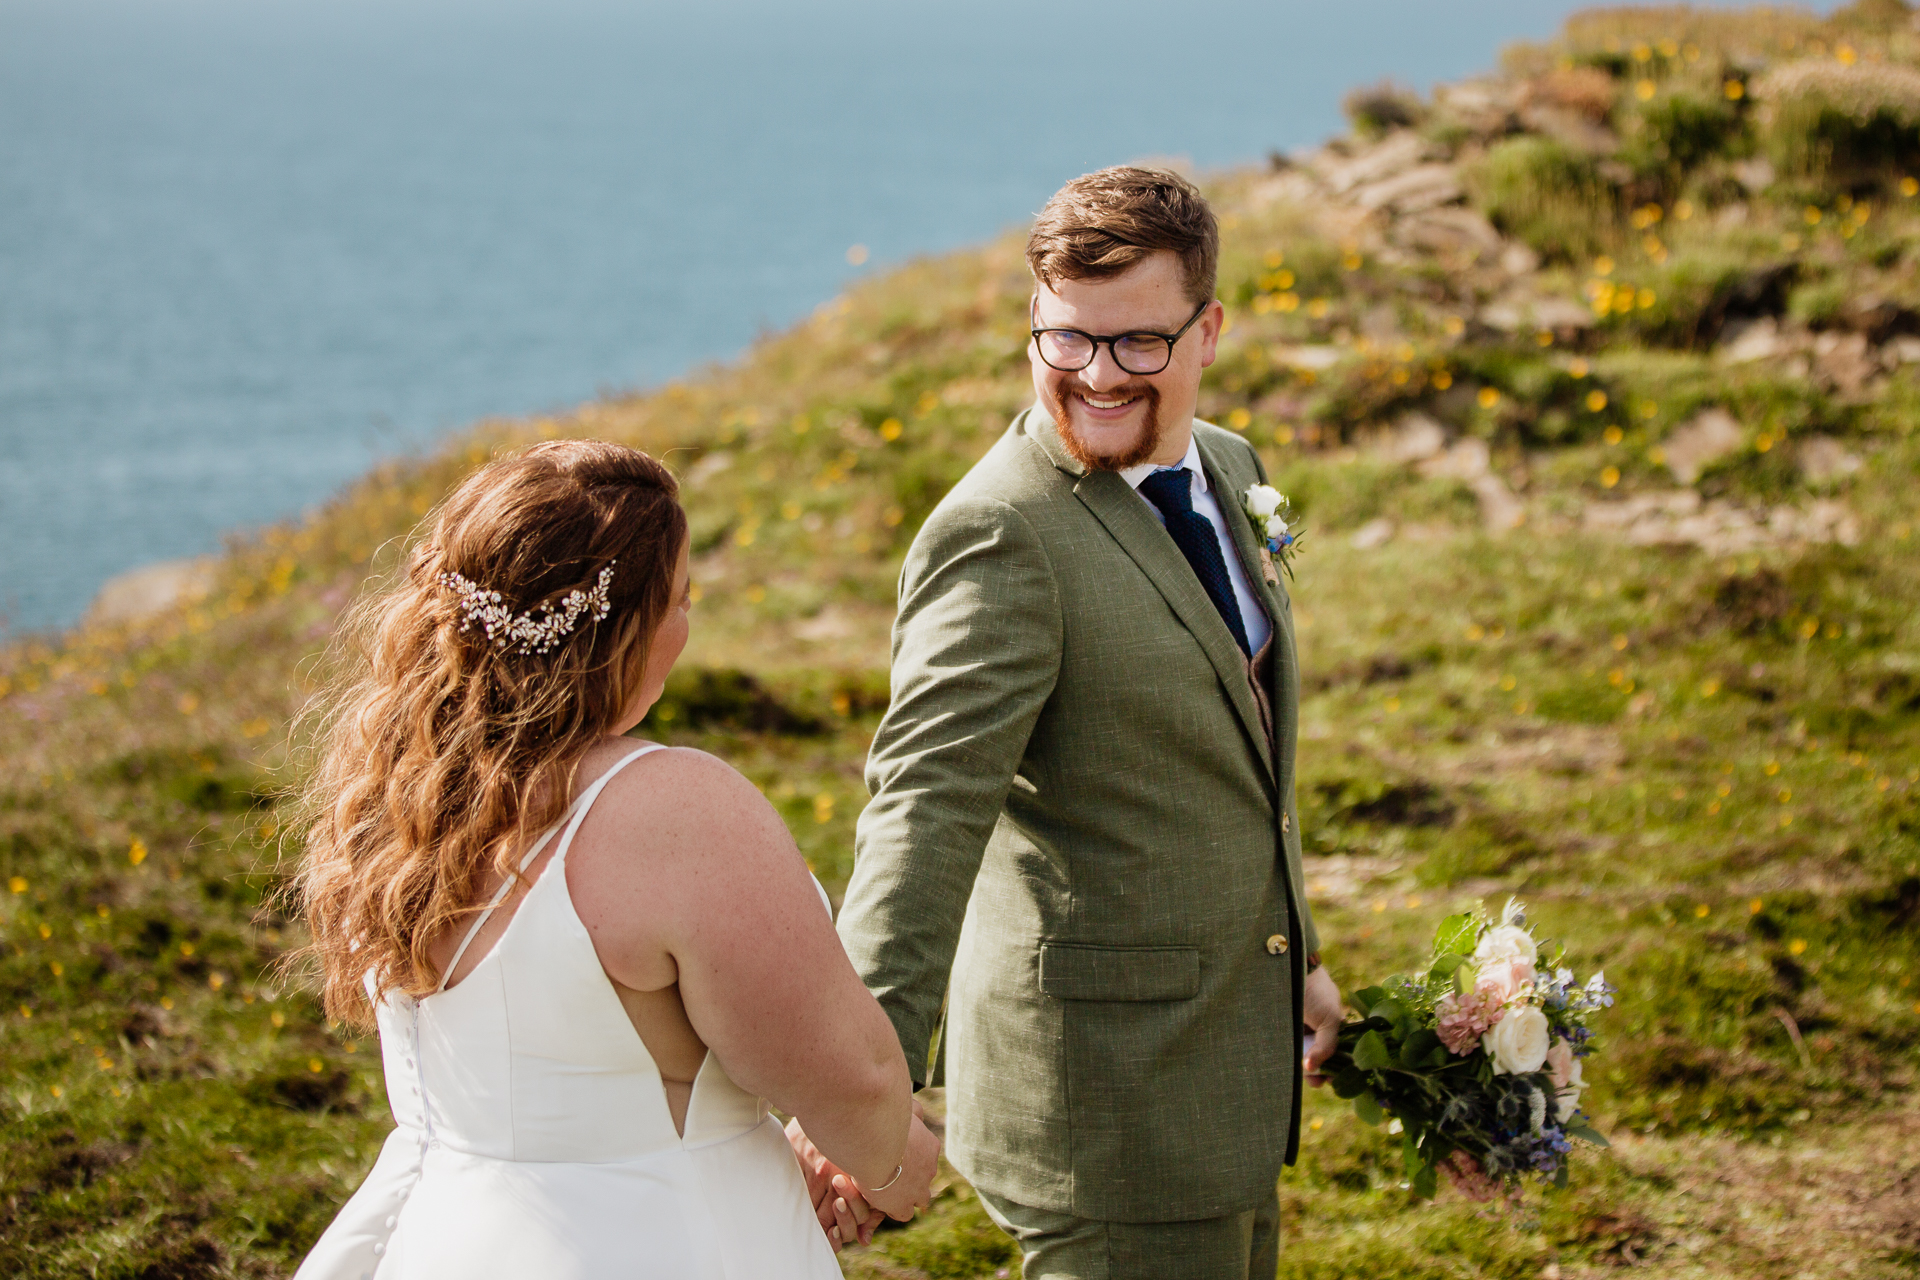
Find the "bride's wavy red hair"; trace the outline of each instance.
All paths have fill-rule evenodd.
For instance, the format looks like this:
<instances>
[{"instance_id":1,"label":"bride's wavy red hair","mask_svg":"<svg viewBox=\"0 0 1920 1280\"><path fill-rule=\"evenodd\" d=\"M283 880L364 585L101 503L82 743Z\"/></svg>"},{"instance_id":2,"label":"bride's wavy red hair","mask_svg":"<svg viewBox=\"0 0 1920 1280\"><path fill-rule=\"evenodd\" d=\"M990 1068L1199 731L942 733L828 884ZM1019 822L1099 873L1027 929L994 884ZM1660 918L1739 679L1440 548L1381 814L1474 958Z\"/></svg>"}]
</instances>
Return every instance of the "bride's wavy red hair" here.
<instances>
[{"instance_id":1,"label":"bride's wavy red hair","mask_svg":"<svg viewBox=\"0 0 1920 1280\"><path fill-rule=\"evenodd\" d=\"M518 853L565 810L580 757L614 727L637 693L648 647L670 608L674 574L688 528L671 472L642 452L599 440L547 442L487 464L464 480L424 522L394 581L358 602L336 633L331 677L314 704L319 759L299 798L304 851L292 890L313 938L306 954L320 963L326 1013L349 1024L367 1026L373 1013L363 983L370 973L376 990L422 995L436 989L440 976L428 955L430 941L477 910L482 888L492 877L515 874ZM524 654L492 644L439 576L455 572L499 596L516 615L593 587L611 563L607 616L597 621L591 609L548 652Z\"/></svg>"}]
</instances>

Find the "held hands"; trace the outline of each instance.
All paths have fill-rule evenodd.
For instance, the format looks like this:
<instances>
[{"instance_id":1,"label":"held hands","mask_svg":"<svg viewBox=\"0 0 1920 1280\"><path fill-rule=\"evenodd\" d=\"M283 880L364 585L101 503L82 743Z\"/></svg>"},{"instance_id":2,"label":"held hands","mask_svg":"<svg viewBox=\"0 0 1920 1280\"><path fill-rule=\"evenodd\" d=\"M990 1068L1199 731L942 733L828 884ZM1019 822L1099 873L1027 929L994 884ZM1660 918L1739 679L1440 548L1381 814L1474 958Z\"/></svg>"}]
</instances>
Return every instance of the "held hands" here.
<instances>
[{"instance_id":1,"label":"held hands","mask_svg":"<svg viewBox=\"0 0 1920 1280\"><path fill-rule=\"evenodd\" d=\"M1319 1070L1337 1049L1339 1029L1344 1018L1344 1011L1339 991L1324 965L1306 976L1303 997L1302 1020L1308 1030L1303 1042L1303 1059L1306 1081L1313 1087L1323 1086L1327 1079Z\"/></svg>"},{"instance_id":2,"label":"held hands","mask_svg":"<svg viewBox=\"0 0 1920 1280\"><path fill-rule=\"evenodd\" d=\"M932 1182L937 1173L941 1142L925 1125L920 1102L916 1099L900 1174L883 1191L860 1188L843 1174L841 1178L869 1204L898 1221L908 1221L930 1204Z\"/></svg>"},{"instance_id":3,"label":"held hands","mask_svg":"<svg viewBox=\"0 0 1920 1280\"><path fill-rule=\"evenodd\" d=\"M883 1214L905 1222L930 1203L932 1179L936 1173L940 1142L924 1124L922 1104L915 1098L908 1142L899 1177L883 1192L865 1193L853 1179L821 1154L794 1119L789 1121L785 1131L802 1169L818 1221L836 1253L845 1245L870 1243Z\"/></svg>"}]
</instances>

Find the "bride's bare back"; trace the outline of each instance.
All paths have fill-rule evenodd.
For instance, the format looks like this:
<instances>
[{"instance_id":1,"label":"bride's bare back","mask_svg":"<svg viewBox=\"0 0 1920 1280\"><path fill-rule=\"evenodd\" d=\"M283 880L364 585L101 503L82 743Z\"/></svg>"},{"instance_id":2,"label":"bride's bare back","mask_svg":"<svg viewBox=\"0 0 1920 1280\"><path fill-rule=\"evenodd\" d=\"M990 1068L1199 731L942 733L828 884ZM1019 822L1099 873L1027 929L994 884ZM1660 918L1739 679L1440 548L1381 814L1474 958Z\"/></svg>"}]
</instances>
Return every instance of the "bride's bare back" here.
<instances>
[{"instance_id":1,"label":"bride's bare back","mask_svg":"<svg viewBox=\"0 0 1920 1280\"><path fill-rule=\"evenodd\" d=\"M575 835L565 866L569 896L621 1004L660 1072L676 1128L683 1129L692 1086L710 1047L731 1079L796 1115L845 1093L849 1069L874 1073L876 1085L901 1068L890 1027L846 960L804 863L777 814L748 782L724 763L695 750L655 751L615 775ZM551 860L555 836L476 934L447 980L454 987L490 952ZM589 751L576 774L576 796L633 749L632 739L609 738ZM442 967L454 958L465 925L434 939L429 954ZM858 1130L903 1123L882 1105L853 1120ZM498 880L485 886L478 907L497 892Z\"/></svg>"}]
</instances>

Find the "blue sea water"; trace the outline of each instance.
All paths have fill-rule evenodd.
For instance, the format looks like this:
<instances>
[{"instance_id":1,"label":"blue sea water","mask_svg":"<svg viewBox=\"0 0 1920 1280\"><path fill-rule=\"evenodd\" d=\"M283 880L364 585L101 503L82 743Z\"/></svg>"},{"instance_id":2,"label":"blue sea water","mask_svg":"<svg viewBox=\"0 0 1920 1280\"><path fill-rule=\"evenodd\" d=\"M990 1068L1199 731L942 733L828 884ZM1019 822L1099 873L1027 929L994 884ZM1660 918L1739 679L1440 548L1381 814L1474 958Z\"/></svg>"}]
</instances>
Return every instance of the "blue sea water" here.
<instances>
[{"instance_id":1,"label":"blue sea water","mask_svg":"<svg viewBox=\"0 0 1920 1280\"><path fill-rule=\"evenodd\" d=\"M148 561L213 551L224 532L299 514L384 456L419 449L476 418L564 408L608 390L643 388L740 351L757 333L791 323L856 276L847 249L868 246L867 270L988 237L1027 218L1066 177L1110 163L1161 154L1209 167L1251 160L1334 133L1343 90L1388 76L1422 87L1492 65L1499 44L1551 34L1572 0L1389 0L1062 4L729 0L0 0L0 622L13 633L70 624L107 576Z\"/></svg>"}]
</instances>

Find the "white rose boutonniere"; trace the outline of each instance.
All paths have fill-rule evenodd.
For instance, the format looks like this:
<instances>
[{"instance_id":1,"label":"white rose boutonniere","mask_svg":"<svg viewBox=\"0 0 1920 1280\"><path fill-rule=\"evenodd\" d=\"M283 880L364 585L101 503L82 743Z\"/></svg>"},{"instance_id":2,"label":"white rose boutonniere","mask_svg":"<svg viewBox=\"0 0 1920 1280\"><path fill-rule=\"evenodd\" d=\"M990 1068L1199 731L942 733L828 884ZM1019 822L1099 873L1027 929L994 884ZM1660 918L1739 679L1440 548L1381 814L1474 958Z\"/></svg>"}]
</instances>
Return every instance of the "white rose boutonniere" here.
<instances>
[{"instance_id":1,"label":"white rose boutonniere","mask_svg":"<svg viewBox=\"0 0 1920 1280\"><path fill-rule=\"evenodd\" d=\"M1278 583L1275 561L1291 575L1291 559L1299 544L1300 538L1290 525L1291 507L1286 497L1270 485L1256 484L1249 487L1243 496L1243 510L1253 524L1256 535L1262 542L1261 557L1264 576L1271 586Z\"/></svg>"}]
</instances>

